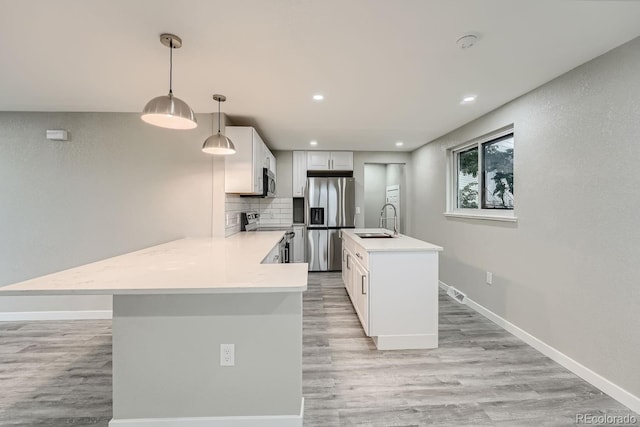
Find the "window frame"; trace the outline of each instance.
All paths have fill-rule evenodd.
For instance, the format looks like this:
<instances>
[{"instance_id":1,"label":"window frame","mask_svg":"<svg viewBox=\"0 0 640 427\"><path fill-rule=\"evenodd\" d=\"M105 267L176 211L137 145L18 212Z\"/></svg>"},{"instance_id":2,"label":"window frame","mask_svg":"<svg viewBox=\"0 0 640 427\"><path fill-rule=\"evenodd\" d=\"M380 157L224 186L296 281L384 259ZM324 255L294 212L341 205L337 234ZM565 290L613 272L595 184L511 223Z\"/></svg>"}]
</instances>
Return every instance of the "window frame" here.
<instances>
[{"instance_id":1,"label":"window frame","mask_svg":"<svg viewBox=\"0 0 640 427\"><path fill-rule=\"evenodd\" d=\"M517 222L515 199L513 209L497 209L495 208L483 209L482 199L484 188L484 171L483 144L513 134L514 142L514 160L515 158L515 134L513 124L458 145L452 147L447 150L447 168L446 191L447 196L445 216L455 218L469 218L487 220ZM478 150L478 208L458 208L458 154L476 147ZM516 173L514 163L514 177ZM516 180L514 179L514 188Z\"/></svg>"}]
</instances>

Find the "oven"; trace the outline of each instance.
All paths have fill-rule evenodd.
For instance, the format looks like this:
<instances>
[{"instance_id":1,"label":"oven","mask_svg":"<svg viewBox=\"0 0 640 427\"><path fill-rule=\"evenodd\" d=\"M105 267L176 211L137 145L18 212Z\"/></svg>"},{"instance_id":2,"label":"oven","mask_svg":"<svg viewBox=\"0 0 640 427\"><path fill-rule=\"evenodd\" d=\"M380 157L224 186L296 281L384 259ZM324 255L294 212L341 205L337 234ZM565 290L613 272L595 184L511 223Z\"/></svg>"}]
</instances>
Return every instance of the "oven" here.
<instances>
[{"instance_id":1,"label":"oven","mask_svg":"<svg viewBox=\"0 0 640 427\"><path fill-rule=\"evenodd\" d=\"M278 243L277 252L273 254L273 258L268 258L270 259L269 263L273 262L282 263L289 263L293 262L293 239L295 235L291 226L280 226L276 225L268 226L259 226L260 215L257 211L241 212L241 231L251 232L268 231L286 231L284 235Z\"/></svg>"}]
</instances>

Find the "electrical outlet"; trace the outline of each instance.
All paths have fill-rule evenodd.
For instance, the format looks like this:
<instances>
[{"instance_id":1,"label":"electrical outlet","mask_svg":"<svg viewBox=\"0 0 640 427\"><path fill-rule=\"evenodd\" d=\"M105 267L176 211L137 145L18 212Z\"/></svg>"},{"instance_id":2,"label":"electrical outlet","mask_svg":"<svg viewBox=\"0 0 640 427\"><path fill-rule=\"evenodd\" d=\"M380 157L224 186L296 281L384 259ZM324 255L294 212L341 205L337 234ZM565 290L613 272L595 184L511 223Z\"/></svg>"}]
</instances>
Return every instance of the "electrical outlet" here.
<instances>
[{"instance_id":1,"label":"electrical outlet","mask_svg":"<svg viewBox=\"0 0 640 427\"><path fill-rule=\"evenodd\" d=\"M486 274L486 282L488 285L492 285L492 272L487 271Z\"/></svg>"},{"instance_id":2,"label":"electrical outlet","mask_svg":"<svg viewBox=\"0 0 640 427\"><path fill-rule=\"evenodd\" d=\"M235 366L235 344L220 344L220 366Z\"/></svg>"}]
</instances>

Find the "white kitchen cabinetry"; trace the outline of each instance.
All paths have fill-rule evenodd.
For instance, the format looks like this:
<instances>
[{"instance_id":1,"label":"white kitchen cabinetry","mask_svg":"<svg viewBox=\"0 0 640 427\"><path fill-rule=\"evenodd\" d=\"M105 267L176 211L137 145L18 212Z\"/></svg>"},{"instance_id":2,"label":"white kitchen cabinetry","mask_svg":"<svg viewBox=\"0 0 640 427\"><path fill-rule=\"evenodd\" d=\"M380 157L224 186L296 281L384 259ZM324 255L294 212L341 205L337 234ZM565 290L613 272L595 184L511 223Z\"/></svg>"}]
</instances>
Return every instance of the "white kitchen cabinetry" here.
<instances>
[{"instance_id":1,"label":"white kitchen cabinetry","mask_svg":"<svg viewBox=\"0 0 640 427\"><path fill-rule=\"evenodd\" d=\"M277 245L273 247L264 259L263 258L262 264L275 264L280 263L280 246L278 243Z\"/></svg>"},{"instance_id":2,"label":"white kitchen cabinetry","mask_svg":"<svg viewBox=\"0 0 640 427\"><path fill-rule=\"evenodd\" d=\"M368 316L369 306L368 290L369 284L368 280L369 276L369 272L358 262L354 262L352 291L354 295L354 306L361 323L366 330L369 324L369 320Z\"/></svg>"},{"instance_id":3,"label":"white kitchen cabinetry","mask_svg":"<svg viewBox=\"0 0 640 427\"><path fill-rule=\"evenodd\" d=\"M351 264L350 253L346 248L343 242L342 257L342 278L346 291L350 298L352 298L351 293L351 282L352 280L351 275L352 273L351 268Z\"/></svg>"},{"instance_id":4,"label":"white kitchen cabinetry","mask_svg":"<svg viewBox=\"0 0 640 427\"><path fill-rule=\"evenodd\" d=\"M343 270L342 277L347 291L366 335L371 337L379 350L431 348L438 347L438 252L442 248L401 235L391 239L362 239L355 234L364 230L355 229L346 231L342 229L343 249Z\"/></svg>"},{"instance_id":5,"label":"white kitchen cabinetry","mask_svg":"<svg viewBox=\"0 0 640 427\"><path fill-rule=\"evenodd\" d=\"M293 226L294 237L293 238L293 263L305 263L305 226Z\"/></svg>"},{"instance_id":6,"label":"white kitchen cabinetry","mask_svg":"<svg viewBox=\"0 0 640 427\"><path fill-rule=\"evenodd\" d=\"M265 158L266 162L265 167L276 176L276 159L275 157L269 149L269 148L265 146L266 154Z\"/></svg>"},{"instance_id":7,"label":"white kitchen cabinetry","mask_svg":"<svg viewBox=\"0 0 640 427\"><path fill-rule=\"evenodd\" d=\"M225 129L225 135L233 141L236 149L236 154L225 157L225 193L248 194L253 194L258 195L263 193L263 168L267 166L267 156L272 155L255 129L251 127L243 126L227 126ZM273 159L273 167L275 170L275 156Z\"/></svg>"},{"instance_id":8,"label":"white kitchen cabinetry","mask_svg":"<svg viewBox=\"0 0 640 427\"><path fill-rule=\"evenodd\" d=\"M293 151L293 163L292 167L293 171L292 182L292 197L304 197L306 187L307 173L307 153L303 151Z\"/></svg>"},{"instance_id":9,"label":"white kitchen cabinetry","mask_svg":"<svg viewBox=\"0 0 640 427\"><path fill-rule=\"evenodd\" d=\"M342 276L346 290L350 298L363 328L368 337L369 326L368 324L369 302L368 296L369 280L369 273L366 267L362 263L364 257L360 254L365 251L356 245L343 240L343 267Z\"/></svg>"},{"instance_id":10,"label":"white kitchen cabinetry","mask_svg":"<svg viewBox=\"0 0 640 427\"><path fill-rule=\"evenodd\" d=\"M334 170L337 171L353 171L353 152L343 151L307 151L307 170L330 171Z\"/></svg>"}]
</instances>

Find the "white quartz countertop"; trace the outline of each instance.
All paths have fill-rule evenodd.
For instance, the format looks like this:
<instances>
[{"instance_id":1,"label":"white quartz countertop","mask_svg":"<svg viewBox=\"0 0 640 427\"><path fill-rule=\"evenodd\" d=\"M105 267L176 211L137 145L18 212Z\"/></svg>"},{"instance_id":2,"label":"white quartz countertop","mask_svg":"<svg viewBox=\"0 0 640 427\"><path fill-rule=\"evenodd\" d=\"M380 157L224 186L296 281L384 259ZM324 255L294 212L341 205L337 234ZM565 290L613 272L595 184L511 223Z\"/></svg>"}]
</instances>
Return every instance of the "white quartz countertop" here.
<instances>
[{"instance_id":1,"label":"white quartz countertop","mask_svg":"<svg viewBox=\"0 0 640 427\"><path fill-rule=\"evenodd\" d=\"M442 247L401 234L392 238L361 238L355 233L382 233L393 234L393 232L385 229L342 229L342 233L354 241L368 252L401 251L411 251L415 252L434 251L443 251Z\"/></svg>"},{"instance_id":2,"label":"white quartz countertop","mask_svg":"<svg viewBox=\"0 0 640 427\"><path fill-rule=\"evenodd\" d=\"M306 291L308 270L307 264L261 264L262 260L283 236L284 231L267 231L263 232L242 232L227 238L203 238L178 240L21 282L0 288L0 295L106 294L122 295L127 294L172 294L298 292Z\"/></svg>"}]
</instances>

